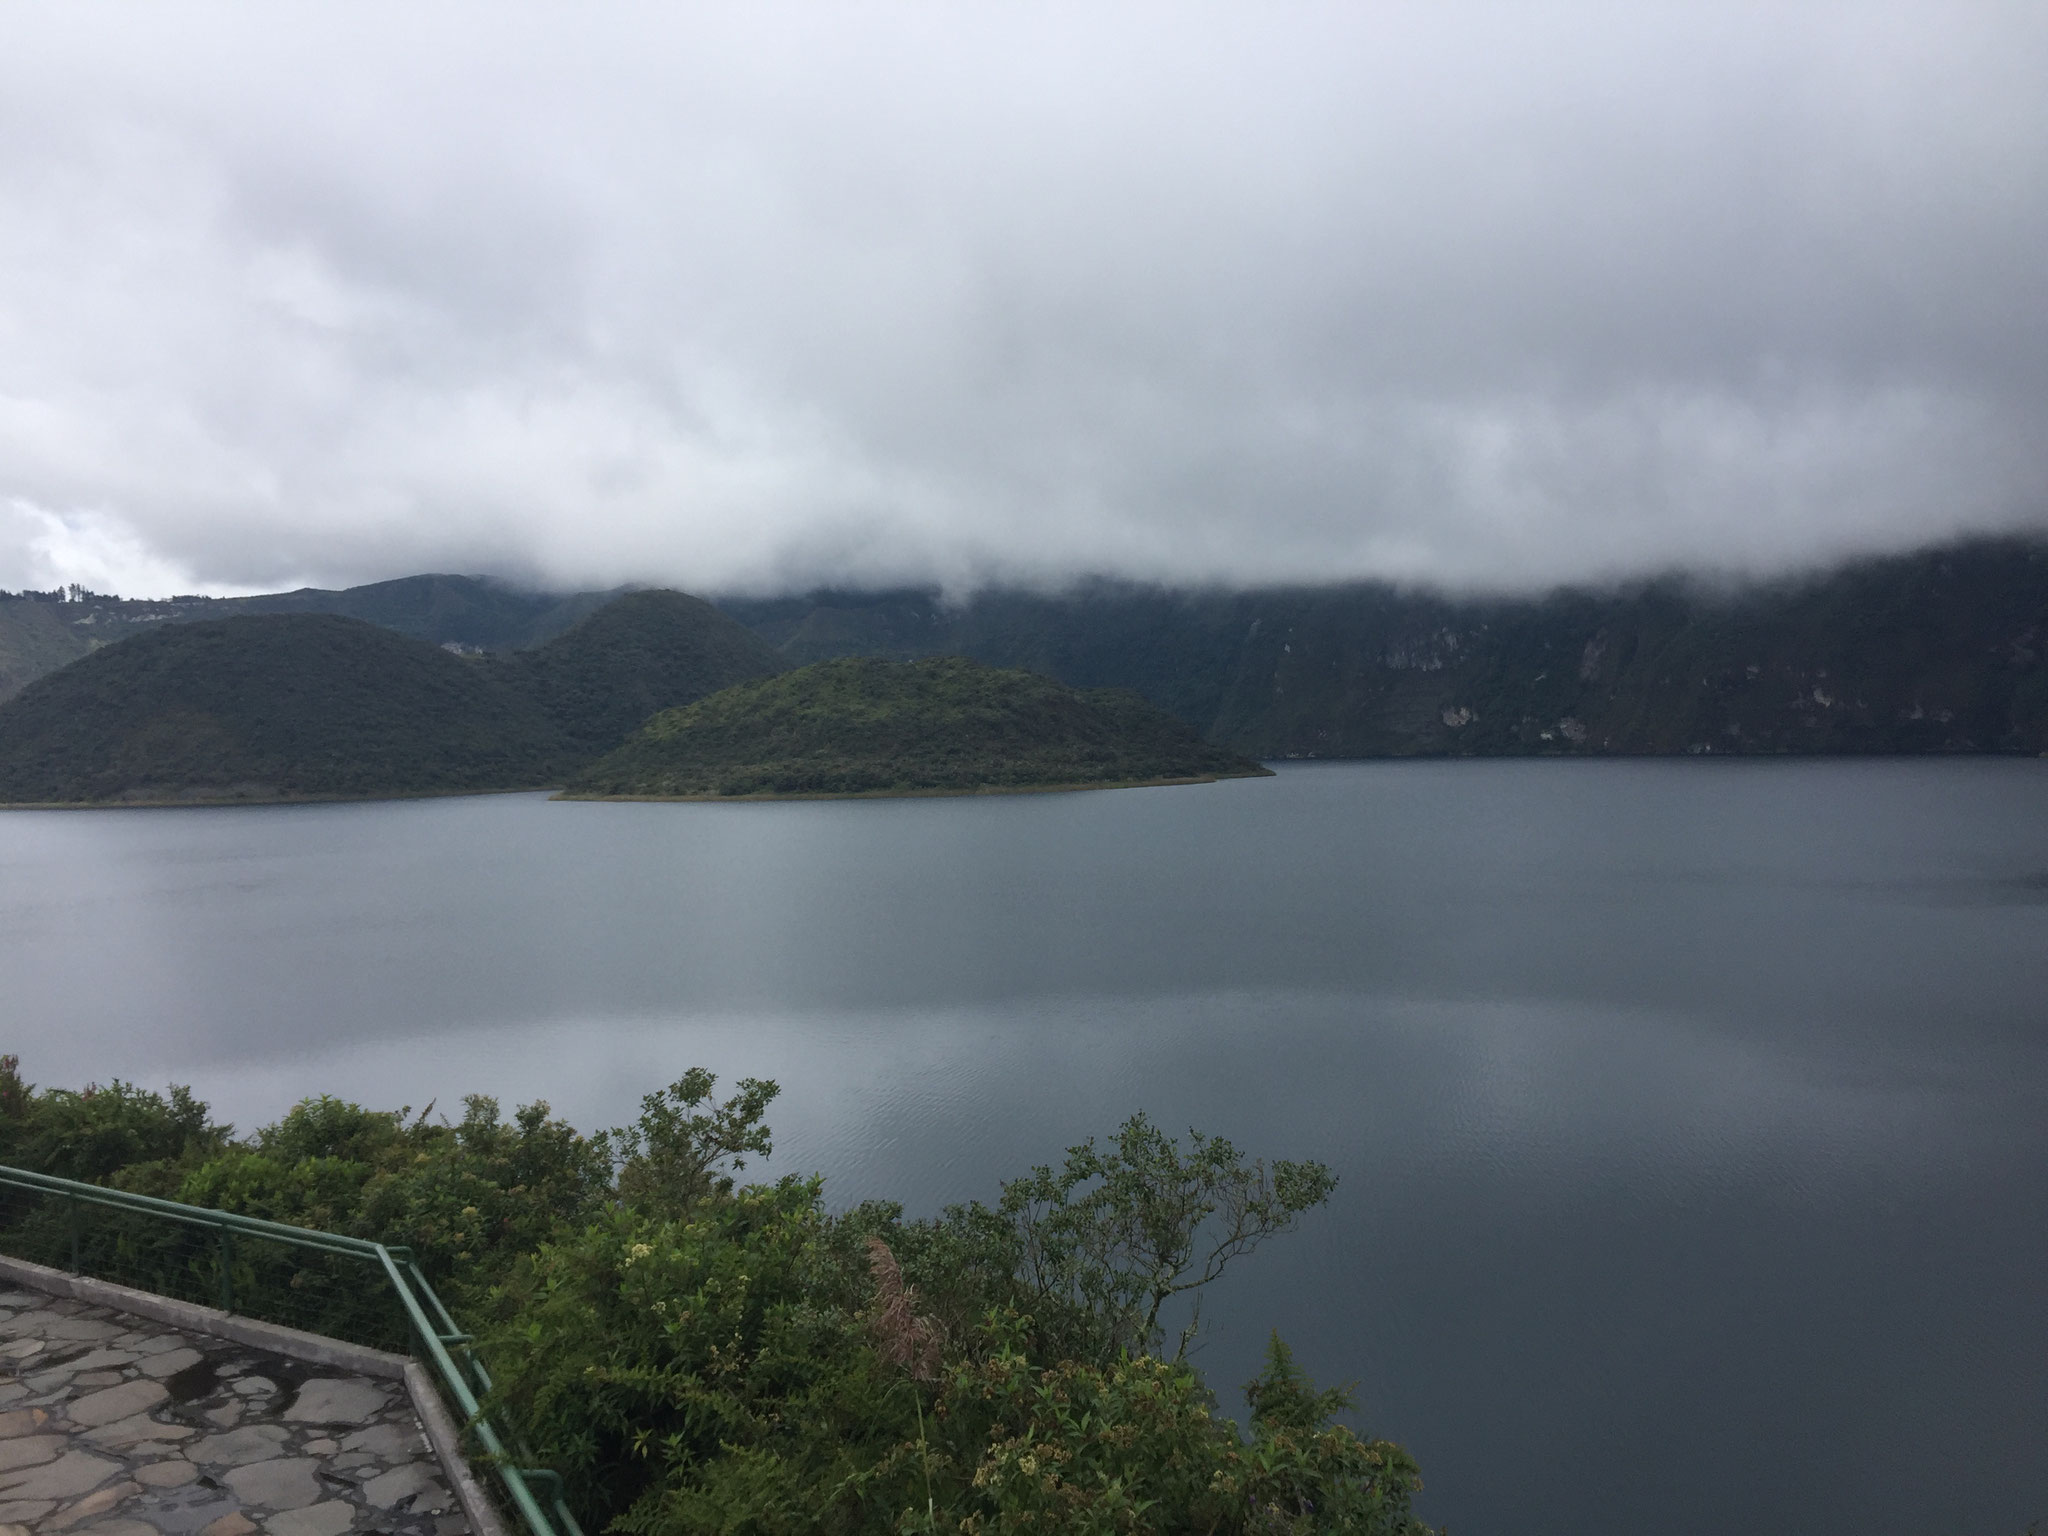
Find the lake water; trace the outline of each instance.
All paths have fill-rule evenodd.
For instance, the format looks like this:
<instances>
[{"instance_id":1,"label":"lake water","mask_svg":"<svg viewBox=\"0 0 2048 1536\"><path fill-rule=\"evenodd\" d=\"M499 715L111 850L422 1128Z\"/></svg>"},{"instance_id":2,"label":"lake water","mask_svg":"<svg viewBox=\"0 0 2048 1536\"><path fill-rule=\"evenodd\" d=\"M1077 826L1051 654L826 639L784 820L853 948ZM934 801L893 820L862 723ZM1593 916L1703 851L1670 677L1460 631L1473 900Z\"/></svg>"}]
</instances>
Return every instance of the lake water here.
<instances>
[{"instance_id":1,"label":"lake water","mask_svg":"<svg viewBox=\"0 0 2048 1536\"><path fill-rule=\"evenodd\" d=\"M2048 1499L2048 762L1498 762L1296 765L1267 780L1082 795L738 805L555 804L533 795L353 806L0 815L0 1041L39 1083L191 1081L226 1117L253 1126L315 1090L387 1105L543 1097L585 1127L629 1119L639 1094L695 1064L780 1080L774 1171L823 1169L836 1204L891 1194L919 1213L971 1196L1139 1108L1267 1155L1324 1158L1343 1179L1333 1205L1226 1280L1200 1362L1221 1392L1247 1377L1273 1324L1319 1378L1360 1381L1360 1427L1406 1441L1424 1464L1423 1513L1473 1533L2020 1533Z\"/></svg>"}]
</instances>

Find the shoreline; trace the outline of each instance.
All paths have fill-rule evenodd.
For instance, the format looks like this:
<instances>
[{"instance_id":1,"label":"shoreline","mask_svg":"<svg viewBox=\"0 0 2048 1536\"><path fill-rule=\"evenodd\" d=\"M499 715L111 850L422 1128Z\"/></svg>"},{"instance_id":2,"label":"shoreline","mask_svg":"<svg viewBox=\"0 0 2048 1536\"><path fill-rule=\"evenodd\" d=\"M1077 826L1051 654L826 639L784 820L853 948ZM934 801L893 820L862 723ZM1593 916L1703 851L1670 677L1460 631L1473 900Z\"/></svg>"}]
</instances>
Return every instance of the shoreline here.
<instances>
[{"instance_id":1,"label":"shoreline","mask_svg":"<svg viewBox=\"0 0 2048 1536\"><path fill-rule=\"evenodd\" d=\"M607 795L557 791L550 801L602 803L750 803L813 800L948 798L1022 794L1073 793L1102 790L1211 784L1227 779L1273 777L1274 770L1262 767L1259 772L1119 780L1017 785L991 785L956 788L925 788L848 791L766 791L742 795L710 793L674 795Z\"/></svg>"}]
</instances>

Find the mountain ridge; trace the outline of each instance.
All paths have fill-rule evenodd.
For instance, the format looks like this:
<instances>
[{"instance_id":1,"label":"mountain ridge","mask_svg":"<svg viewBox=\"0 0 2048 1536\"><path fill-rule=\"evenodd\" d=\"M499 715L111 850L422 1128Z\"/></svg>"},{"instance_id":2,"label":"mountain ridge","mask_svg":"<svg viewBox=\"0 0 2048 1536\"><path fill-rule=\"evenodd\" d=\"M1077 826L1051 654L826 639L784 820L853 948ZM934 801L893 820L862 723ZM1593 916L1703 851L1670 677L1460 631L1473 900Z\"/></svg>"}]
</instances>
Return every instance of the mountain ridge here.
<instances>
[{"instance_id":1,"label":"mountain ridge","mask_svg":"<svg viewBox=\"0 0 2048 1536\"><path fill-rule=\"evenodd\" d=\"M1256 758L1446 755L2048 752L2048 542L1980 538L1727 589L1673 576L1605 588L1565 588L1530 596L1459 596L1366 581L1315 587L1193 591L1097 579L1053 595L994 588L952 605L933 590L823 591L772 598L719 598L714 606L754 633L779 667L848 655L966 655L1000 668L1028 668L1078 688L1125 687L1180 717L1211 741ZM0 697L115 638L268 603L299 612L340 605L438 645L513 653L573 627L618 593L536 594L473 577L421 576L330 593L310 589L267 597L136 602L85 595L76 603L0 596Z\"/></svg>"},{"instance_id":2,"label":"mountain ridge","mask_svg":"<svg viewBox=\"0 0 2048 1536\"><path fill-rule=\"evenodd\" d=\"M749 678L771 675L784 665L757 637L709 605L677 593L643 592L620 597L545 644L507 657L468 655L350 616L303 612L238 614L224 619L163 624L48 673L0 705L0 802L19 804L233 803L392 796L550 787L618 742L647 716Z\"/></svg>"}]
</instances>

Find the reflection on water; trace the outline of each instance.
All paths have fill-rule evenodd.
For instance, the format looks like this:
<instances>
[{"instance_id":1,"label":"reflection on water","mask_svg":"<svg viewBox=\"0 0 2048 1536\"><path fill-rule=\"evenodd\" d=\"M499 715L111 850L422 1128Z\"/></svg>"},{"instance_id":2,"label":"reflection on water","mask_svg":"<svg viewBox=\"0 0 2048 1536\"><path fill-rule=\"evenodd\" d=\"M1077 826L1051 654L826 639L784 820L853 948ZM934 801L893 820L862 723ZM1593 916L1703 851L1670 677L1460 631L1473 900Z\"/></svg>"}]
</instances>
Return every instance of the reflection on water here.
<instances>
[{"instance_id":1,"label":"reflection on water","mask_svg":"<svg viewBox=\"0 0 2048 1536\"><path fill-rule=\"evenodd\" d=\"M35 1079L187 1078L245 1125L316 1089L397 1105L481 1089L511 1102L543 1096L584 1126L627 1118L639 1093L694 1063L783 1082L772 1170L824 1169L835 1202L889 1194L922 1211L965 1197L1140 1108L1274 1156L1321 1156L1343 1177L1333 1207L1226 1284L1202 1362L1219 1390L1246 1378L1271 1324L1323 1375L1361 1380L1365 1424L1412 1444L1430 1482L1424 1512L1463 1531L2014 1531L2048 1512L2048 1405L2039 1394L2047 1175L2048 764L1331 764L1200 789L978 800L688 807L553 805L532 797L259 811L0 816L0 952L16 1048Z\"/></svg>"}]
</instances>

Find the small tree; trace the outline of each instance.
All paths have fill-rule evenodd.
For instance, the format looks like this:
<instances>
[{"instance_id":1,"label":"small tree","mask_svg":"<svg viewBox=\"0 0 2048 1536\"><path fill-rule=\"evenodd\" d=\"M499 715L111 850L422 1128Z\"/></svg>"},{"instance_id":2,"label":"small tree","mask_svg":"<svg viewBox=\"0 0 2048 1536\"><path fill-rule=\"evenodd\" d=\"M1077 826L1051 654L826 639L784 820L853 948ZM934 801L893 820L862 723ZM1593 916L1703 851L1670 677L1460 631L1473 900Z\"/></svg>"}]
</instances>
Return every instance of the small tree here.
<instances>
[{"instance_id":1,"label":"small tree","mask_svg":"<svg viewBox=\"0 0 2048 1536\"><path fill-rule=\"evenodd\" d=\"M1015 1242L1017 1270L1041 1327L1070 1334L1053 1349L1106 1362L1123 1353L1157 1352L1162 1340L1161 1311L1175 1297L1191 1295L1194 1305L1172 1355L1181 1360L1199 1327L1199 1293L1237 1257L1297 1225L1303 1213L1328 1201L1337 1179L1322 1162L1247 1160L1229 1140L1190 1130L1185 1148L1141 1113L1130 1117L1102 1149L1092 1139L1070 1149L1061 1169L1040 1165L1024 1177L1004 1184L995 1214ZM974 1222L978 1214L969 1207L958 1218Z\"/></svg>"},{"instance_id":2,"label":"small tree","mask_svg":"<svg viewBox=\"0 0 2048 1536\"><path fill-rule=\"evenodd\" d=\"M762 1117L780 1090L774 1081L741 1078L736 1095L722 1102L710 1097L717 1080L712 1072L695 1066L673 1085L643 1097L641 1115L635 1124L605 1133L607 1146L618 1165L616 1188L621 1202L657 1214L678 1215L710 1195L729 1195L748 1155L767 1156L772 1152L771 1134Z\"/></svg>"},{"instance_id":3,"label":"small tree","mask_svg":"<svg viewBox=\"0 0 2048 1536\"><path fill-rule=\"evenodd\" d=\"M1312 1433L1324 1430L1337 1414L1355 1408L1355 1394L1350 1388L1317 1389L1276 1330L1271 1332L1262 1373L1243 1388L1255 1430L1264 1433L1288 1430Z\"/></svg>"}]
</instances>

